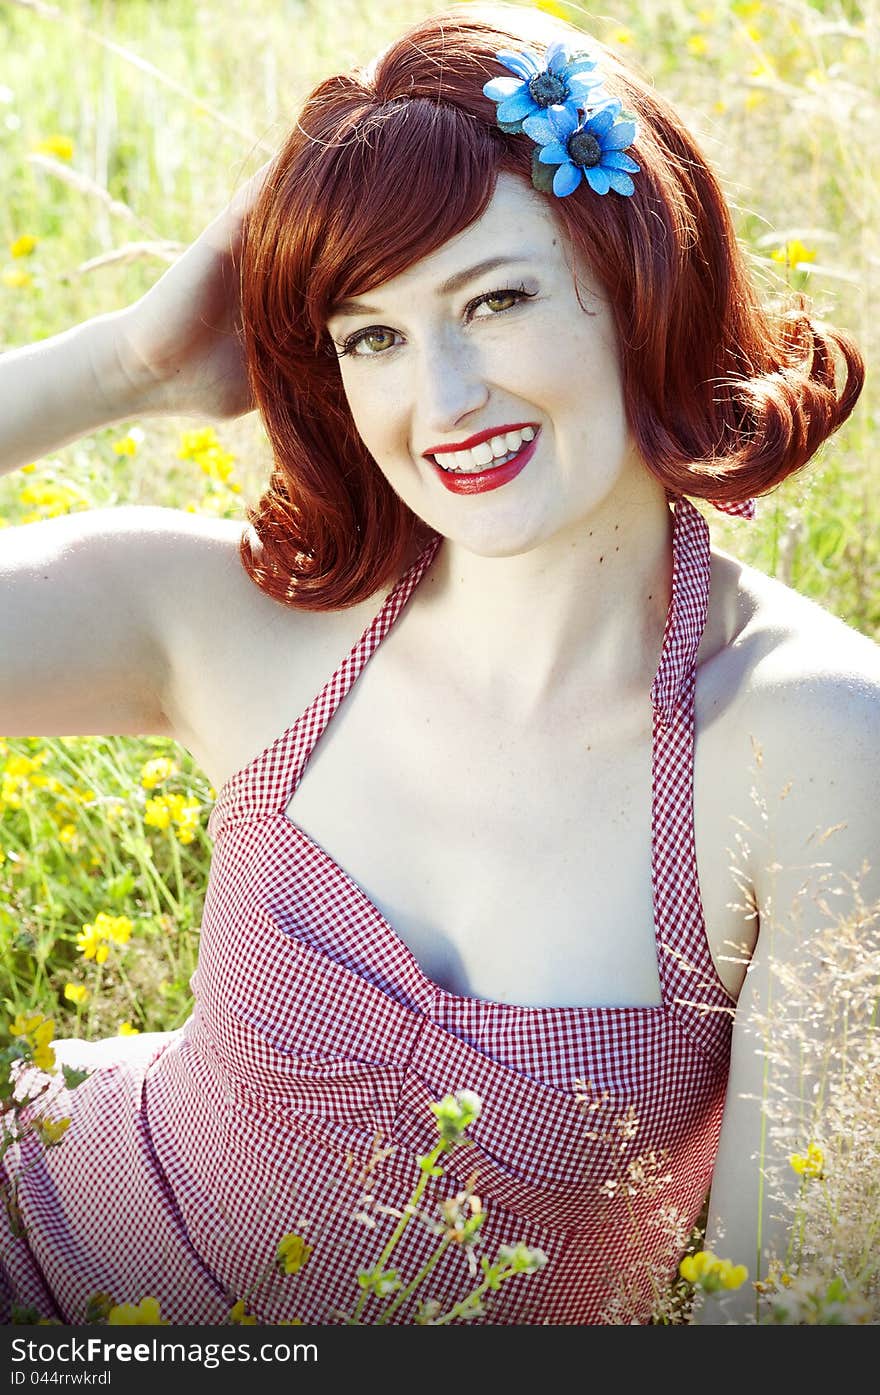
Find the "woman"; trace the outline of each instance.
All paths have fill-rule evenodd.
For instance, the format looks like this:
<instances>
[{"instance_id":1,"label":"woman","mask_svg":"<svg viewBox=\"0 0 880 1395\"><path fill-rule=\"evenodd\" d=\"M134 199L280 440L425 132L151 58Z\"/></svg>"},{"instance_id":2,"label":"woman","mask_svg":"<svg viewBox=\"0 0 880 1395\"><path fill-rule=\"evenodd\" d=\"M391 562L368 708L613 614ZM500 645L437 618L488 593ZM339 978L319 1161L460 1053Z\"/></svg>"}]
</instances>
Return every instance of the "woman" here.
<instances>
[{"instance_id":1,"label":"woman","mask_svg":"<svg viewBox=\"0 0 880 1395\"><path fill-rule=\"evenodd\" d=\"M248 529L170 511L132 508L76 516L3 535L3 732L154 732L185 744L220 790L192 1018L177 1033L62 1047L63 1061L97 1070L52 1110L74 1121L60 1147L9 1154L26 1234L4 1249L9 1298L76 1323L96 1290L133 1302L150 1293L171 1322L223 1322L238 1299L261 1321L413 1321L448 1313L479 1283L450 1235L425 1287L398 1302L371 1271L437 1137L431 1106L453 1090L477 1092L482 1112L428 1185L423 1212L474 1187L482 1255L523 1241L533 1269L484 1294L478 1320L495 1323L651 1321L712 1180L713 1227L734 1262L784 1244L761 1197L761 1067L748 1028L790 943L759 931L795 889L809 836L836 822L835 869L855 875L875 848L879 670L877 646L800 597L713 549L694 497L738 514L804 464L855 407L864 370L848 336L811 323L802 304L774 317L753 295L717 182L677 116L643 79L595 42L540 14L469 6L404 34L364 73L331 78L313 93L281 152L139 303L0 361L4 462L12 467L109 421L160 412L228 416L259 408L277 463ZM755 749L771 791L793 783L734 871L728 867L732 817L752 825ZM417 1219L401 1232L392 1267L407 1284L434 1253L439 1236ZM261 1280L281 1234L303 1237L294 1286Z\"/></svg>"}]
</instances>

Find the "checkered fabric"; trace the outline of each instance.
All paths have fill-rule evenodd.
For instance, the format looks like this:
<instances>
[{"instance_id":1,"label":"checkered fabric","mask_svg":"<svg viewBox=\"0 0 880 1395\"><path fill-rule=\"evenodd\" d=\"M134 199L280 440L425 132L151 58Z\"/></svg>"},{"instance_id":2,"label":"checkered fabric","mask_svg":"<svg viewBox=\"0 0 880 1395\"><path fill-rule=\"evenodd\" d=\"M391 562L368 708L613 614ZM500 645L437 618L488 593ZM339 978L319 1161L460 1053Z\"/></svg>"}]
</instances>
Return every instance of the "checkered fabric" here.
<instances>
[{"instance_id":1,"label":"checkered fabric","mask_svg":"<svg viewBox=\"0 0 880 1395\"><path fill-rule=\"evenodd\" d=\"M710 554L707 525L684 497L675 504L672 591L653 700L653 894L662 1001L658 1007L524 1007L454 995L433 982L363 890L286 815L287 804L327 723L405 606L440 546L433 538L306 712L222 788L209 821L214 847L190 1017L179 1031L92 1043L59 1042L58 1058L97 1069L74 1093L57 1092L48 1114L74 1120L61 1144L45 1152L33 1135L6 1155L6 1171L16 1177L27 1238L2 1238L0 1294L68 1322L81 1322L89 1295L103 1289L119 1303L153 1295L173 1324L221 1323L240 1297L261 1322L343 1323L358 1301L358 1272L373 1267L420 1175L418 1161L437 1141L431 1103L460 1088L477 1092L483 1103L470 1143L448 1154L394 1251L393 1266L405 1283L416 1277L438 1246L439 1201L456 1196L473 1179L485 1216L475 1257L453 1239L423 1285L395 1310L391 1322L414 1322L420 1299L433 1299L447 1312L483 1280L478 1260L520 1240L544 1251L548 1261L538 1274L516 1276L485 1295L480 1323L581 1324L651 1320L652 1288L674 1274L684 1232L700 1213L716 1154L729 1062L732 1005L711 963L694 853L692 773L695 659L707 611ZM293 1231L314 1248L299 1274L271 1271L277 1241ZM376 1322L383 1303L371 1295L360 1320Z\"/></svg>"}]
</instances>

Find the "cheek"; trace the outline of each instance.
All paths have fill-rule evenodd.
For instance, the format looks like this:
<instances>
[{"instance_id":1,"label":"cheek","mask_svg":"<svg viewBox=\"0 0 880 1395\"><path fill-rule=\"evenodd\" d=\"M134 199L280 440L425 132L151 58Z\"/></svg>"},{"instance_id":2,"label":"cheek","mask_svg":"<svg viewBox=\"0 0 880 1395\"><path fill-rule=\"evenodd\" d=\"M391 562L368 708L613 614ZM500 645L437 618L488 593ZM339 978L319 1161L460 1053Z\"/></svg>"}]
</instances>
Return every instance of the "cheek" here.
<instances>
[{"instance_id":1,"label":"cheek","mask_svg":"<svg viewBox=\"0 0 880 1395\"><path fill-rule=\"evenodd\" d=\"M343 372L342 379L348 408L358 434L369 452L381 463L388 453L391 443L399 432L401 410L400 391L396 391L387 370L370 372L371 364L360 371Z\"/></svg>"}]
</instances>

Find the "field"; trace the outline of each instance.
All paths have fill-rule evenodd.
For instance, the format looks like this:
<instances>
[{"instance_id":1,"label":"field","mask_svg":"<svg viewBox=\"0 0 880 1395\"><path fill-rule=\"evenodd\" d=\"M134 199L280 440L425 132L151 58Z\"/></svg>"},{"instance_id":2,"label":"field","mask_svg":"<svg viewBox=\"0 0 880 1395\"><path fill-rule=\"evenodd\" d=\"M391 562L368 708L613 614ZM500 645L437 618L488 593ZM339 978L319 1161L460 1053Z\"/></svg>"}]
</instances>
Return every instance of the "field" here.
<instances>
[{"instance_id":1,"label":"field","mask_svg":"<svg viewBox=\"0 0 880 1395\"><path fill-rule=\"evenodd\" d=\"M277 146L307 92L325 74L365 59L408 24L438 7L413 0L283 0L229 6L218 0L62 0L0 0L0 351L41 339L138 298ZM611 18L550 0L541 7L576 22L635 61L684 116L722 178L756 282L769 300L791 288L811 296L816 316L854 334L868 366L867 384L855 413L801 474L761 502L755 523L708 518L718 545L793 587L880 643L880 403L874 369L880 358L880 170L876 149L880 15L876 0L699 3L695 0L620 0ZM175 1029L187 1019L211 846L205 828L216 792L187 751L163 738L65 734L0 739L0 1005L0 1047L16 1014L39 1013L53 1020L56 1038ZM82 509L155 503L238 519L259 493L269 465L268 443L257 418L225 423L160 417L119 423L0 479L0 530ZM852 1137L868 1128L866 1095Z\"/></svg>"}]
</instances>

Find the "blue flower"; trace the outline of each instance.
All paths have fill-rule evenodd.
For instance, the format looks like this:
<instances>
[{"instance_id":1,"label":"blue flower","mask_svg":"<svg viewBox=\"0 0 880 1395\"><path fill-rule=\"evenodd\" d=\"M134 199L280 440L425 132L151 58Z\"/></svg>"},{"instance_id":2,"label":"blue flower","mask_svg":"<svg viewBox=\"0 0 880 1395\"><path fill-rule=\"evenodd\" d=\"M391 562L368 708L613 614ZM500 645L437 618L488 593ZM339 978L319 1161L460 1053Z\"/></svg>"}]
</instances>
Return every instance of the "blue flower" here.
<instances>
[{"instance_id":1,"label":"blue flower","mask_svg":"<svg viewBox=\"0 0 880 1395\"><path fill-rule=\"evenodd\" d=\"M634 185L627 172L638 172L641 167L623 152L636 138L636 124L633 119L615 120L621 109L620 99L610 98L589 116L555 106L523 120L523 129L540 147L537 158L541 165L558 166L553 176L552 192L559 197L571 194L585 178L594 191L604 195L611 189L628 196L634 194Z\"/></svg>"},{"instance_id":2,"label":"blue flower","mask_svg":"<svg viewBox=\"0 0 880 1395\"><path fill-rule=\"evenodd\" d=\"M483 93L498 104L497 119L502 128L512 133L522 130L522 120L550 109L563 108L576 120L579 106L586 106L601 86L602 76L593 71L598 64L584 53L571 53L566 42L557 41L547 47L543 68L535 54L527 49L520 53L502 52L495 54L496 59L516 76L495 78L484 84Z\"/></svg>"}]
</instances>

